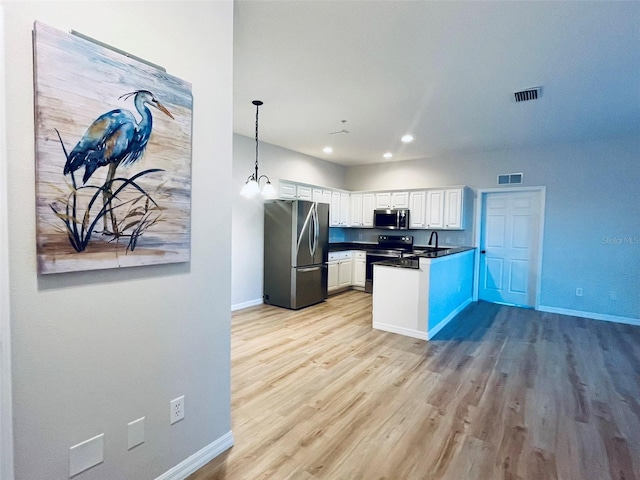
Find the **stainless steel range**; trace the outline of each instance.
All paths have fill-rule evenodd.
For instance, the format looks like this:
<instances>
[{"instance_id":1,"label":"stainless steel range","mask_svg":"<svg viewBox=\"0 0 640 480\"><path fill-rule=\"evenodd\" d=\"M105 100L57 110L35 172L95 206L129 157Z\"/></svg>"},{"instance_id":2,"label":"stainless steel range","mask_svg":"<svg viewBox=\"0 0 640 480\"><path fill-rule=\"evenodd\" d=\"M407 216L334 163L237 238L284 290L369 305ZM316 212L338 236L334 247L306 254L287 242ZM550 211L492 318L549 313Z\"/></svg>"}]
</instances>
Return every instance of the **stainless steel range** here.
<instances>
[{"instance_id":1,"label":"stainless steel range","mask_svg":"<svg viewBox=\"0 0 640 480\"><path fill-rule=\"evenodd\" d=\"M373 292L373 263L391 258L402 258L404 255L413 251L413 236L404 235L402 236L379 235L377 247L367 251L366 258L366 274L365 291L369 293Z\"/></svg>"}]
</instances>

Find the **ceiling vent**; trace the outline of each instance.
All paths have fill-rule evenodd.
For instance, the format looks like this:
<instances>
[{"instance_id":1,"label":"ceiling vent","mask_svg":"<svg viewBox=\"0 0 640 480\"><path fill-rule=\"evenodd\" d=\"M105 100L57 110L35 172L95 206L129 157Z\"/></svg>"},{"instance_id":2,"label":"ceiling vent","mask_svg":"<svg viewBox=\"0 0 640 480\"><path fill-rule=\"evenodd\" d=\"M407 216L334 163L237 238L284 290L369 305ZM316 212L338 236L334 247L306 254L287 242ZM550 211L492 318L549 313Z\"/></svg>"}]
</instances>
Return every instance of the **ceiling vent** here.
<instances>
[{"instance_id":1,"label":"ceiling vent","mask_svg":"<svg viewBox=\"0 0 640 480\"><path fill-rule=\"evenodd\" d=\"M536 100L541 97L542 91L542 87L536 87L520 91L514 93L515 102L521 102L525 101Z\"/></svg>"}]
</instances>

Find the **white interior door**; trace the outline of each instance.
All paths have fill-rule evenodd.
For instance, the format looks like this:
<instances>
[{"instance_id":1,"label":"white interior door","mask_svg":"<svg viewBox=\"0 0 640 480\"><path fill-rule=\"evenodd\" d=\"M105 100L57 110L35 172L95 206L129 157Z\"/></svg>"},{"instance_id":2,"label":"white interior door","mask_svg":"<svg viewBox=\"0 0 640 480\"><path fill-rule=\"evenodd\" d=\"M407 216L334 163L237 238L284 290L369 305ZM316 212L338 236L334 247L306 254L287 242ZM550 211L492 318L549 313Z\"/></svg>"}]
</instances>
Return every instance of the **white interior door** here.
<instances>
[{"instance_id":1,"label":"white interior door","mask_svg":"<svg viewBox=\"0 0 640 480\"><path fill-rule=\"evenodd\" d=\"M538 190L530 191L512 191L483 193L482 198L478 298L486 301L533 308L536 304L536 299L539 270L541 216L542 212L542 192Z\"/></svg>"}]
</instances>

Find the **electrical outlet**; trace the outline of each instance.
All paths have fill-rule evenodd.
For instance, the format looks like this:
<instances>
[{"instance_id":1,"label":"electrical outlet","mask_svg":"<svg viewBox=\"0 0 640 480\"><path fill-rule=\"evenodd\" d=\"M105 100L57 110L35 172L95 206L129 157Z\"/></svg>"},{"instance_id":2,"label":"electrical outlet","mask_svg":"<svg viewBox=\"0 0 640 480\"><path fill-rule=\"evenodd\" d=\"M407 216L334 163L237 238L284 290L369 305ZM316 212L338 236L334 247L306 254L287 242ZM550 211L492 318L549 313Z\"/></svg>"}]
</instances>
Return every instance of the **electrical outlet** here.
<instances>
[{"instance_id":1,"label":"electrical outlet","mask_svg":"<svg viewBox=\"0 0 640 480\"><path fill-rule=\"evenodd\" d=\"M583 289L581 288L576 288L576 290L575 295L579 297L583 296Z\"/></svg>"},{"instance_id":2,"label":"electrical outlet","mask_svg":"<svg viewBox=\"0 0 640 480\"><path fill-rule=\"evenodd\" d=\"M185 414L184 405L184 395L175 399L170 402L170 424L173 424L183 419Z\"/></svg>"}]
</instances>

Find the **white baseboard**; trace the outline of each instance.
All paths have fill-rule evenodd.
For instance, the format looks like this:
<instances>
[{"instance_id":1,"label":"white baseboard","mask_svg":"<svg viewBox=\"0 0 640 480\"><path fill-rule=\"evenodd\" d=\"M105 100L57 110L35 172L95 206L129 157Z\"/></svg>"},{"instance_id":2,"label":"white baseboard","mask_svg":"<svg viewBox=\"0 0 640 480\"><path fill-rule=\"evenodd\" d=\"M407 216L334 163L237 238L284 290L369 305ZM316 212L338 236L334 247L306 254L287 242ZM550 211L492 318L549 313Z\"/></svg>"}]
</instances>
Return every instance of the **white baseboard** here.
<instances>
[{"instance_id":1,"label":"white baseboard","mask_svg":"<svg viewBox=\"0 0 640 480\"><path fill-rule=\"evenodd\" d=\"M628 324L636 326L640 326L640 319L630 317L626 317L582 311L568 309L548 306L539 305L537 309L543 312L565 315L590 319Z\"/></svg>"},{"instance_id":2,"label":"white baseboard","mask_svg":"<svg viewBox=\"0 0 640 480\"><path fill-rule=\"evenodd\" d=\"M234 440L232 432L230 431L224 435L172 468L168 471L156 478L156 480L182 480L193 473L213 459L234 445Z\"/></svg>"},{"instance_id":3,"label":"white baseboard","mask_svg":"<svg viewBox=\"0 0 640 480\"><path fill-rule=\"evenodd\" d=\"M260 299L256 299L236 304L232 305L231 307L231 311L241 310L242 309L263 304L263 298L258 298Z\"/></svg>"},{"instance_id":4,"label":"white baseboard","mask_svg":"<svg viewBox=\"0 0 640 480\"><path fill-rule=\"evenodd\" d=\"M378 322L374 322L372 325L373 328L380 330L403 335L418 339L427 340L427 336L426 332L422 332L417 330L405 328Z\"/></svg>"},{"instance_id":5,"label":"white baseboard","mask_svg":"<svg viewBox=\"0 0 640 480\"><path fill-rule=\"evenodd\" d=\"M472 298L469 298L460 305L455 309L435 326L428 330L428 339L430 340L456 316L463 310L472 302Z\"/></svg>"},{"instance_id":6,"label":"white baseboard","mask_svg":"<svg viewBox=\"0 0 640 480\"><path fill-rule=\"evenodd\" d=\"M424 340L430 340L456 316L472 302L472 298L469 298L456 308L433 328L426 332L396 326L378 322L375 322L371 325L376 329Z\"/></svg>"}]
</instances>

